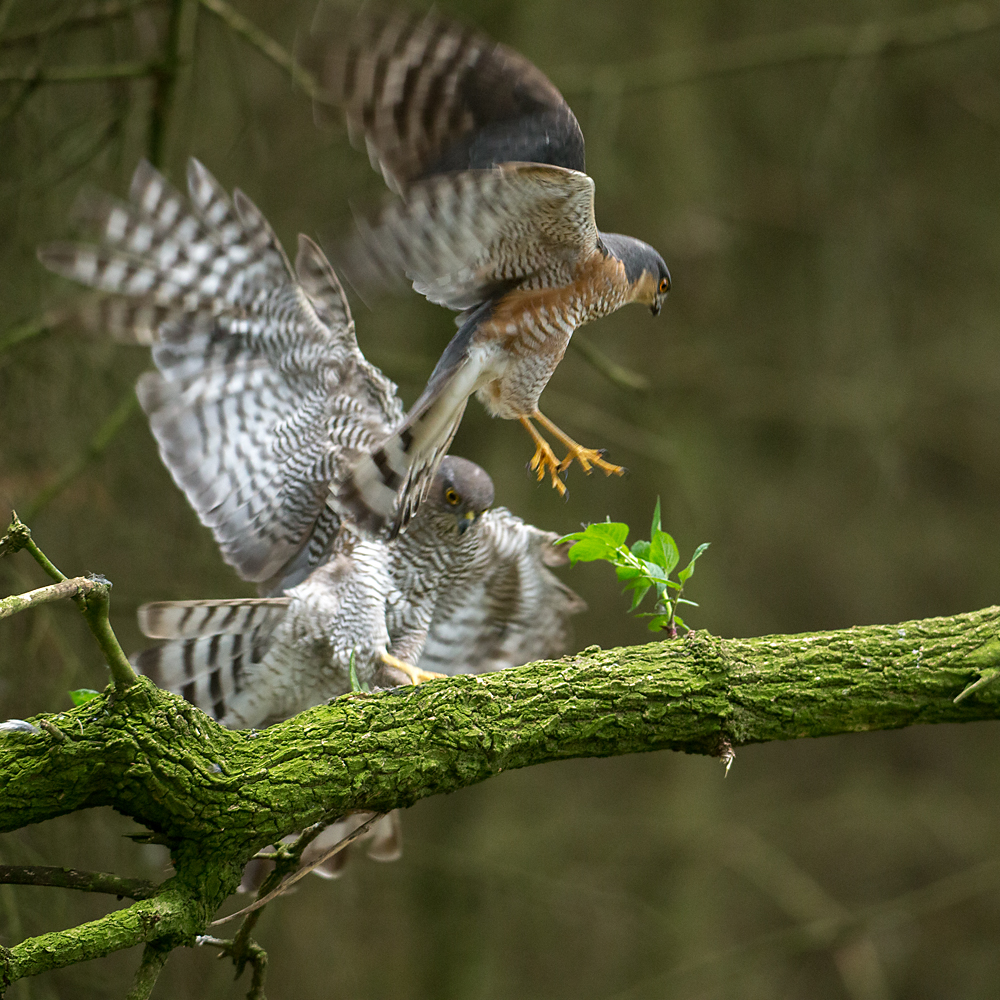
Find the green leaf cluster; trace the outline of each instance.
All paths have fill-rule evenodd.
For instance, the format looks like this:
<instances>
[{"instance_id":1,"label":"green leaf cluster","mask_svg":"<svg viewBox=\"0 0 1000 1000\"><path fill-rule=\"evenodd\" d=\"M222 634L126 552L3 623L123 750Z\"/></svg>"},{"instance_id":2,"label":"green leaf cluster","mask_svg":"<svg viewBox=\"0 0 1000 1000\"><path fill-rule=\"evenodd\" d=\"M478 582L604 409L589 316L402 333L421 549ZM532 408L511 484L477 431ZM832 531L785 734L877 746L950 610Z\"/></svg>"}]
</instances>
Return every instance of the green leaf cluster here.
<instances>
[{"instance_id":1,"label":"green leaf cluster","mask_svg":"<svg viewBox=\"0 0 1000 1000\"><path fill-rule=\"evenodd\" d=\"M670 534L662 530L659 498L654 509L649 540L637 540L630 548L625 544L630 530L628 524L608 521L589 525L581 531L566 535L559 542L573 542L568 554L571 566L581 561L607 561L614 566L619 580L624 581L626 593L631 592L632 601L630 610L635 611L650 590L656 595L653 612L643 612L639 615L650 619L648 627L652 631L668 630L676 637L678 627L687 627L676 611L679 604L698 606L683 596L684 586L694 573L695 563L708 547L710 543L700 543L688 564L677 572L677 579L670 578L680 561L678 545Z\"/></svg>"}]
</instances>

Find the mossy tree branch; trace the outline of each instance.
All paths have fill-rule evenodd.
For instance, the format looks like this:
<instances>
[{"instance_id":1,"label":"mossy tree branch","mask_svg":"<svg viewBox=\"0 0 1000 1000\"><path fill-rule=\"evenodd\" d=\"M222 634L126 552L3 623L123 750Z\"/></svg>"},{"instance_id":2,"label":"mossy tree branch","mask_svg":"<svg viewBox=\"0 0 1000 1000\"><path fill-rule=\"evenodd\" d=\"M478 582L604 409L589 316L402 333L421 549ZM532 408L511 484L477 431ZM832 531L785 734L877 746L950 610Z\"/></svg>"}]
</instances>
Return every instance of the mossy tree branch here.
<instances>
[{"instance_id":1,"label":"mossy tree branch","mask_svg":"<svg viewBox=\"0 0 1000 1000\"><path fill-rule=\"evenodd\" d=\"M5 804L0 829L8 830L87 807L107 804L145 825L171 847L177 872L155 895L91 924L21 942L6 957L9 980L144 942L158 945L192 944L239 880L242 865L262 846L291 832L360 808L380 812L475 783L505 770L553 760L667 749L720 755L747 743L931 723L1000 718L1000 699L991 685L955 704L962 691L1000 661L1000 607L941 619L806 635L724 640L705 634L608 652L592 648L574 657L487 675L463 676L390 692L347 695L261 733L225 731L191 706L141 679L113 699L107 693L61 715L43 718L74 734L64 743L46 733L12 732L0 744L0 786Z\"/></svg>"},{"instance_id":2,"label":"mossy tree branch","mask_svg":"<svg viewBox=\"0 0 1000 1000\"><path fill-rule=\"evenodd\" d=\"M460 676L388 692L349 694L262 732L225 731L194 707L131 673L107 620L107 581L85 577L69 581L40 551L17 517L0 543L0 554L26 548L83 608L111 665L116 687L71 710L9 727L0 733L0 832L95 806L108 806L146 826L171 851L176 875L155 887L96 873L70 873L54 869L0 871L0 880L122 893L137 901L92 923L31 938L0 952L0 978L4 983L143 943L147 946L129 997L147 997L169 952L178 945L212 944L253 972L250 996L261 997L266 955L249 936L260 909L252 911L233 940L204 937L216 910L237 887L244 865L260 848L296 830L306 830L297 843L274 852L277 868L261 899L295 866L306 842L334 818L359 810L381 813L482 781L502 771L562 759L673 749L731 759L735 747L750 743L933 723L1000 718L1000 607L944 618L802 635L723 640L705 633L606 652L594 646L573 657L485 675ZM111 651L116 648L132 676L125 679ZM7 599L30 607L32 594Z\"/></svg>"}]
</instances>

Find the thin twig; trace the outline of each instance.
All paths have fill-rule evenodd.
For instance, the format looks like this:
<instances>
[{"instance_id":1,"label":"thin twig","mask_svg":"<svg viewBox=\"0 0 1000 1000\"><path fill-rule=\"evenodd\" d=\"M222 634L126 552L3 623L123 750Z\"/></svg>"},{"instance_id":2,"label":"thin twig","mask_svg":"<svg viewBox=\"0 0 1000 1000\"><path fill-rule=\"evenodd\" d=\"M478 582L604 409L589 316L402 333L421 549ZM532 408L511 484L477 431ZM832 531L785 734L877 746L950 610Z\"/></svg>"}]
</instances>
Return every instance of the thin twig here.
<instances>
[{"instance_id":1,"label":"thin twig","mask_svg":"<svg viewBox=\"0 0 1000 1000\"><path fill-rule=\"evenodd\" d=\"M52 564L32 539L30 529L19 518L16 511L12 511L11 521L6 532L0 538L0 557L23 550L28 551L50 577L58 583L67 580L66 576Z\"/></svg>"},{"instance_id":2,"label":"thin twig","mask_svg":"<svg viewBox=\"0 0 1000 1000\"><path fill-rule=\"evenodd\" d=\"M578 352L586 362L615 385L626 390L645 392L650 389L650 380L643 375L615 362L577 332L570 340L569 346Z\"/></svg>"},{"instance_id":3,"label":"thin twig","mask_svg":"<svg viewBox=\"0 0 1000 1000\"><path fill-rule=\"evenodd\" d=\"M1000 677L1000 669L994 667L983 669L979 678L966 686L961 693L954 698L954 702L958 704L968 697L987 686L996 682Z\"/></svg>"},{"instance_id":4,"label":"thin twig","mask_svg":"<svg viewBox=\"0 0 1000 1000\"><path fill-rule=\"evenodd\" d=\"M105 657L114 681L116 691L120 694L138 682L138 677L124 653L110 624L109 611L111 583L102 579L103 586L95 589L79 600L86 620Z\"/></svg>"},{"instance_id":5,"label":"thin twig","mask_svg":"<svg viewBox=\"0 0 1000 1000\"><path fill-rule=\"evenodd\" d=\"M96 585L93 580L85 578L75 578L64 580L23 594L13 595L0 599L0 620L6 618L35 606L77 596L86 593Z\"/></svg>"},{"instance_id":6,"label":"thin twig","mask_svg":"<svg viewBox=\"0 0 1000 1000\"><path fill-rule=\"evenodd\" d=\"M76 594L68 594L77 604L100 647L113 677L116 693L121 694L138 682L138 677L124 653L110 624L109 611L111 583L102 577L92 576L87 579L87 587L79 589ZM22 549L28 551L48 575L58 583L67 581L66 577L45 555L33 540L29 529L19 519L16 512L12 512L12 519L8 530L0 539L0 556L16 552Z\"/></svg>"},{"instance_id":7,"label":"thin twig","mask_svg":"<svg viewBox=\"0 0 1000 1000\"><path fill-rule=\"evenodd\" d=\"M257 900L253 904L225 917L213 921L209 926L218 926L259 909L275 898L286 893L293 885L365 834L375 823L386 815L385 813L376 813L333 847L307 866L301 868L265 896Z\"/></svg>"},{"instance_id":8,"label":"thin twig","mask_svg":"<svg viewBox=\"0 0 1000 1000\"><path fill-rule=\"evenodd\" d=\"M197 0L204 8L217 16L231 29L283 70L289 74L294 84L298 85L309 98L320 103L332 104L333 102L314 75L298 63L290 52L237 11L224 0Z\"/></svg>"},{"instance_id":9,"label":"thin twig","mask_svg":"<svg viewBox=\"0 0 1000 1000\"><path fill-rule=\"evenodd\" d=\"M250 988L247 994L247 1000L264 1000L263 986L268 960L267 952L258 943L251 941L246 944L241 951L237 951L237 946L234 940L218 938L210 935L198 935L195 940L197 945L215 947L220 948L223 954L229 956L236 962L240 955L244 955L244 964L250 964L253 970Z\"/></svg>"},{"instance_id":10,"label":"thin twig","mask_svg":"<svg viewBox=\"0 0 1000 1000\"><path fill-rule=\"evenodd\" d=\"M1000 28L1000 10L964 2L927 13L881 22L869 22L856 27L817 25L782 33L744 38L602 67L565 66L550 73L554 82L566 93L600 93L609 89L630 93L660 89L770 67L818 61L869 58L894 55L971 38Z\"/></svg>"},{"instance_id":11,"label":"thin twig","mask_svg":"<svg viewBox=\"0 0 1000 1000\"><path fill-rule=\"evenodd\" d=\"M161 65L157 62L128 62L124 63L99 64L91 66L76 66L43 68L34 66L18 69L0 69L0 83L15 82L19 81L35 85L69 83L148 77L153 76L159 72Z\"/></svg>"},{"instance_id":12,"label":"thin twig","mask_svg":"<svg viewBox=\"0 0 1000 1000\"><path fill-rule=\"evenodd\" d=\"M159 975L168 958L171 948L155 942L145 944L141 961L134 978L131 988L126 996L126 1000L148 1000L151 994Z\"/></svg>"},{"instance_id":13,"label":"thin twig","mask_svg":"<svg viewBox=\"0 0 1000 1000\"><path fill-rule=\"evenodd\" d=\"M257 899L265 897L280 885L285 876L296 868L306 847L330 824L325 821L320 821L303 830L291 845L278 844L274 855L275 867L261 885L257 893ZM248 914L233 939L233 957L237 967L237 977L241 974L245 965L248 960L247 956L253 929L263 913L263 908L257 908Z\"/></svg>"},{"instance_id":14,"label":"thin twig","mask_svg":"<svg viewBox=\"0 0 1000 1000\"><path fill-rule=\"evenodd\" d=\"M152 0L105 0L105 2L89 3L76 8L69 8L56 14L43 23L23 28L0 35L0 49L48 38L59 31L89 26L126 16L141 7L149 4Z\"/></svg>"},{"instance_id":15,"label":"thin twig","mask_svg":"<svg viewBox=\"0 0 1000 1000\"><path fill-rule=\"evenodd\" d=\"M66 465L50 484L44 488L29 506L26 513L26 520L31 521L95 460L101 456L138 408L138 401L134 391L130 389L100 427L80 454Z\"/></svg>"},{"instance_id":16,"label":"thin twig","mask_svg":"<svg viewBox=\"0 0 1000 1000\"><path fill-rule=\"evenodd\" d=\"M158 886L146 880L125 878L109 873L85 871L62 867L38 866L0 865L0 884L33 885L74 889L86 892L104 893L138 900L151 898L158 892Z\"/></svg>"}]
</instances>

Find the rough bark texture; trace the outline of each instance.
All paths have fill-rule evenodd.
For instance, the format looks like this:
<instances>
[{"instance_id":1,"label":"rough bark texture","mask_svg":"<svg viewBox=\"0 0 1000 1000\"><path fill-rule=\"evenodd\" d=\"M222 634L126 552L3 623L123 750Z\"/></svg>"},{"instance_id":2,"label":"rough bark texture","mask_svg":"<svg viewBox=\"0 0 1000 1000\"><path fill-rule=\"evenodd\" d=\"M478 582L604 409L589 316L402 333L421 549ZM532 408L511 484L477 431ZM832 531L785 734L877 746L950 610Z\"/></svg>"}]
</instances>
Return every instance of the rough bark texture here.
<instances>
[{"instance_id":1,"label":"rough bark texture","mask_svg":"<svg viewBox=\"0 0 1000 1000\"><path fill-rule=\"evenodd\" d=\"M1000 665L1000 607L965 615L807 635L722 640L704 633L638 647L602 651L595 646L564 660L484 675L460 676L384 693L347 695L262 732L228 732L187 704L141 680L121 693L108 692L73 710L44 718L68 738L17 731L0 736L0 830L6 831L87 807L107 805L145 825L172 848L177 873L156 894L93 923L24 941L2 956L7 981L146 941L161 947L192 943L239 881L242 865L257 849L292 831L355 809L383 811L475 783L504 770L572 757L613 755L663 749L721 755L748 743L943 722L1000 718L1000 686L984 683L969 694L968 688Z\"/></svg>"}]
</instances>

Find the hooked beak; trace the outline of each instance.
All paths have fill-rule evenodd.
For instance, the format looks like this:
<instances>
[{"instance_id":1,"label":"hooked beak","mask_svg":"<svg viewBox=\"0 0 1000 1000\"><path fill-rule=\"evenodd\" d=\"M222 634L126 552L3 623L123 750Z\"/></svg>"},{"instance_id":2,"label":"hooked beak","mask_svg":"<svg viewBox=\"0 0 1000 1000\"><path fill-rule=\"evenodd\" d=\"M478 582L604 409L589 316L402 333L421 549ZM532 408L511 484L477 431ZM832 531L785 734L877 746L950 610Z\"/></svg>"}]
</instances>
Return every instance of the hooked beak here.
<instances>
[{"instance_id":1,"label":"hooked beak","mask_svg":"<svg viewBox=\"0 0 1000 1000\"><path fill-rule=\"evenodd\" d=\"M458 521L458 529L459 535L464 534L467 529L473 524L477 516L474 511L466 511Z\"/></svg>"},{"instance_id":2,"label":"hooked beak","mask_svg":"<svg viewBox=\"0 0 1000 1000\"><path fill-rule=\"evenodd\" d=\"M654 317L658 316L661 310L662 306L662 302L658 299L651 305L651 312Z\"/></svg>"}]
</instances>

